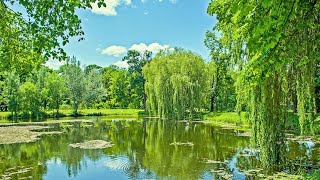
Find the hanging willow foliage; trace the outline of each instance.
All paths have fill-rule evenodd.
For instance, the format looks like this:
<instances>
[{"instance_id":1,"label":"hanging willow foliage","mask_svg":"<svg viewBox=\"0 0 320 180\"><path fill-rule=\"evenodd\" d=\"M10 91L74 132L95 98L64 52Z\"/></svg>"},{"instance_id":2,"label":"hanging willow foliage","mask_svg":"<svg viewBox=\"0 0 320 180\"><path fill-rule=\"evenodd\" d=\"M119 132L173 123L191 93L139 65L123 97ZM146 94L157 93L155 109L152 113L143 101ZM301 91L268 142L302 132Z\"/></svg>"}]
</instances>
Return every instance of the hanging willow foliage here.
<instances>
[{"instance_id":1,"label":"hanging willow foliage","mask_svg":"<svg viewBox=\"0 0 320 180\"><path fill-rule=\"evenodd\" d=\"M315 102L315 65L320 62L320 2L315 0L289 0L285 1L271 0L212 0L208 8L208 13L212 15L216 15L218 22L214 29L219 32L220 36L219 42L224 46L235 60L229 60L235 62L235 65L238 69L238 76L236 84L237 94L237 110L240 111L245 107L249 115L253 130L253 142L260 147L260 157L264 166L270 166L279 164L283 161L282 150L285 146L284 139L284 130L290 103L297 104L297 108L302 135L306 130L306 122L309 121L312 129L312 124L316 113ZM238 56L239 51L242 55Z\"/></svg>"},{"instance_id":2,"label":"hanging willow foliage","mask_svg":"<svg viewBox=\"0 0 320 180\"><path fill-rule=\"evenodd\" d=\"M209 68L201 57L192 53L187 51L179 50L180 51L168 52L163 52L158 55L149 63L143 68L143 74L146 80L145 89L147 97L147 109L151 114L158 115L164 118L173 119L191 119L197 117L199 112L203 110L207 105L207 98L209 93L211 80L209 74Z\"/></svg>"},{"instance_id":3,"label":"hanging willow foliage","mask_svg":"<svg viewBox=\"0 0 320 180\"><path fill-rule=\"evenodd\" d=\"M260 146L260 159L264 165L269 166L271 161L272 162L280 165L283 161L283 153L285 148L284 143L284 135L285 123L287 116L287 105L287 92L283 90L287 88L286 80L280 74L276 74L267 78L264 82L257 86L253 86L250 91L251 95L252 93L250 104L251 111L250 111L250 120L252 124L252 128L254 136L253 140L255 144Z\"/></svg>"},{"instance_id":4,"label":"hanging willow foliage","mask_svg":"<svg viewBox=\"0 0 320 180\"><path fill-rule=\"evenodd\" d=\"M315 79L314 72L315 74L314 67L315 67L313 62L309 62L309 63L300 67L297 71L297 84L296 91L297 89L298 109L299 121L301 134L304 134L306 130L306 121L307 119L309 121L310 125L309 129L313 135L313 125L315 117L316 110L315 101Z\"/></svg>"}]
</instances>

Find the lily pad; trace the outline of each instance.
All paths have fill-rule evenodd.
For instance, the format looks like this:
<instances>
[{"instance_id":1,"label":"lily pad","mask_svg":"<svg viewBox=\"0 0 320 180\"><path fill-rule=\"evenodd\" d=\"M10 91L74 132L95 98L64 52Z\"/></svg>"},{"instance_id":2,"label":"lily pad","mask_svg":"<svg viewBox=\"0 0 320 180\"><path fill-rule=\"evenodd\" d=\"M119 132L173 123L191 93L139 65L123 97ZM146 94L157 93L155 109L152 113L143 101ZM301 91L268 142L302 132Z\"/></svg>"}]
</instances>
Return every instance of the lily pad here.
<instances>
[{"instance_id":1,"label":"lily pad","mask_svg":"<svg viewBox=\"0 0 320 180\"><path fill-rule=\"evenodd\" d=\"M170 145L174 145L183 146L193 146L195 145L191 142L173 142L175 143L171 143Z\"/></svg>"},{"instance_id":2,"label":"lily pad","mask_svg":"<svg viewBox=\"0 0 320 180\"><path fill-rule=\"evenodd\" d=\"M112 147L114 144L111 143L106 141L100 140L88 140L90 141L85 141L81 143L79 143L69 144L70 147L84 149L103 149Z\"/></svg>"}]
</instances>

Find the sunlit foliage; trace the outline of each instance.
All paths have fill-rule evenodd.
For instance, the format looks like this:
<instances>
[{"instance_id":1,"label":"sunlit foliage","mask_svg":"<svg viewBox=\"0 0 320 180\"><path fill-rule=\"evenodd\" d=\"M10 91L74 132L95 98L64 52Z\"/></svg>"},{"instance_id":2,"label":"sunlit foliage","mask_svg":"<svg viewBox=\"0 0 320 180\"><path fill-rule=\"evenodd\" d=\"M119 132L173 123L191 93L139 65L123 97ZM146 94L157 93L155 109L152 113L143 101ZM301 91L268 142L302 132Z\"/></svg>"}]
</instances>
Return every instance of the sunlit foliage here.
<instances>
[{"instance_id":1,"label":"sunlit foliage","mask_svg":"<svg viewBox=\"0 0 320 180\"><path fill-rule=\"evenodd\" d=\"M190 52L182 50L172 52L165 51L156 56L154 59L143 68L143 74L146 80L145 88L147 96L147 107L151 114L156 114L165 118L174 119L192 119L205 108L206 108L207 98L210 88L210 84L209 71L207 66L203 59L199 56Z\"/></svg>"}]
</instances>

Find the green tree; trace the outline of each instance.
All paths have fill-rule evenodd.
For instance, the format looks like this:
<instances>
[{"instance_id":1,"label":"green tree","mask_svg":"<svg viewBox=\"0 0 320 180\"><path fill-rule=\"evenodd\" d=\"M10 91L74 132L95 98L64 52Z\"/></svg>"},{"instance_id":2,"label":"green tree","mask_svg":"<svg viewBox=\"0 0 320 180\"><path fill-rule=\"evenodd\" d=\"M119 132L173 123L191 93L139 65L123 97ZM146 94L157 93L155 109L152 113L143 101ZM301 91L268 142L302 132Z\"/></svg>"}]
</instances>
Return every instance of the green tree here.
<instances>
[{"instance_id":1,"label":"green tree","mask_svg":"<svg viewBox=\"0 0 320 180\"><path fill-rule=\"evenodd\" d=\"M63 100L66 96L67 90L66 83L64 78L65 77L54 72L47 74L45 81L45 86L46 92L48 99L49 107L56 110L56 115L59 116L59 110L60 106L63 102Z\"/></svg>"},{"instance_id":2,"label":"green tree","mask_svg":"<svg viewBox=\"0 0 320 180\"><path fill-rule=\"evenodd\" d=\"M234 87L235 81L234 76L235 72L234 68L231 64L230 60L231 58L230 54L221 44L216 37L215 33L211 31L206 32L205 46L210 50L211 62L209 63L212 80L211 87L212 85L212 90L210 100L210 112L217 111L231 111L235 110L236 102L235 85Z\"/></svg>"},{"instance_id":3,"label":"green tree","mask_svg":"<svg viewBox=\"0 0 320 180\"><path fill-rule=\"evenodd\" d=\"M126 61L129 65L128 71L132 76L130 83L132 91L132 99L133 97L135 102L136 101L141 98L144 110L146 111L146 94L144 90L145 88L145 79L142 73L142 69L147 63L151 61L152 57L152 52L148 51L146 51L143 53L141 53L135 50L129 50L126 55L123 59L123 61Z\"/></svg>"},{"instance_id":4,"label":"green tree","mask_svg":"<svg viewBox=\"0 0 320 180\"><path fill-rule=\"evenodd\" d=\"M81 27L81 21L76 13L76 10L81 9L92 8L92 3L97 3L99 7L107 5L103 0L83 0L71 1L67 0L55 1L31 1L19 0L15 1L9 0L2 0L0 3L1 16L0 31L4 28L6 28L10 25L14 26L19 29L18 34L21 37L25 39L30 38L32 43L32 51L38 54L43 54L47 59L51 57L57 58L61 60L66 58L66 54L62 47L68 43L71 37L78 37L79 41L83 39L84 32ZM25 9L23 14L10 7L15 4L17 4ZM0 37L5 39L5 43L11 41L7 38L9 34L0 33Z\"/></svg>"},{"instance_id":5,"label":"green tree","mask_svg":"<svg viewBox=\"0 0 320 180\"><path fill-rule=\"evenodd\" d=\"M22 104L20 105L24 116L29 117L31 112L31 117L38 117L39 115L40 109L38 95L38 91L37 87L34 83L27 81L20 86L19 91L20 101L18 101Z\"/></svg>"},{"instance_id":6,"label":"green tree","mask_svg":"<svg viewBox=\"0 0 320 180\"><path fill-rule=\"evenodd\" d=\"M45 67L41 67L38 71L38 69L33 70L29 76L29 81L33 82L37 87L37 98L39 105L38 103L39 109L40 107L42 111L45 112L48 102L48 95L47 90L48 90L45 85L46 81L46 77L50 71L50 69Z\"/></svg>"},{"instance_id":7,"label":"green tree","mask_svg":"<svg viewBox=\"0 0 320 180\"><path fill-rule=\"evenodd\" d=\"M93 103L100 101L103 94L104 94L102 80L102 76L99 70L97 69L91 69L85 77L85 82L86 88L84 97L85 103L88 106L92 106Z\"/></svg>"},{"instance_id":8,"label":"green tree","mask_svg":"<svg viewBox=\"0 0 320 180\"><path fill-rule=\"evenodd\" d=\"M5 80L4 93L8 103L8 107L11 114L14 119L17 119L20 108L19 103L19 95L20 79L16 72L14 71L10 71L12 72L5 72Z\"/></svg>"},{"instance_id":9,"label":"green tree","mask_svg":"<svg viewBox=\"0 0 320 180\"><path fill-rule=\"evenodd\" d=\"M87 75L93 70L98 71L102 73L102 67L95 64L91 64L91 65L86 66L84 70L85 75Z\"/></svg>"},{"instance_id":10,"label":"green tree","mask_svg":"<svg viewBox=\"0 0 320 180\"><path fill-rule=\"evenodd\" d=\"M265 166L270 166L283 163L284 158L283 154L284 148L284 129L287 118L288 106L288 69L295 69L297 103L297 107L301 129L301 134L305 133L305 122L308 118L312 124L315 113L315 105L314 80L315 65L319 60L319 44L320 28L319 26L320 2L311 0L304 1L290 0L286 1L268 0L250 1L216 0L211 2L208 8L208 13L212 15L216 15L218 22L214 28L219 32L220 36L219 40L231 55L230 63L233 63L239 70L237 77L236 87L237 91L237 108L239 112L245 105L248 111L253 130L253 142L260 147L260 157Z\"/></svg>"},{"instance_id":11,"label":"green tree","mask_svg":"<svg viewBox=\"0 0 320 180\"><path fill-rule=\"evenodd\" d=\"M128 87L129 89L129 84L128 77L129 75L127 71L123 69L119 69L119 70L113 72L110 79L110 83L108 96L110 96L110 102L109 102L112 107L127 108L129 104L130 97L128 91L129 93Z\"/></svg>"},{"instance_id":12,"label":"green tree","mask_svg":"<svg viewBox=\"0 0 320 180\"><path fill-rule=\"evenodd\" d=\"M20 76L24 75L25 76L29 74L34 68L39 67L43 61L42 57L31 48L33 47L32 40L34 40L25 34L28 28L24 23L20 16L9 10L8 10L1 0L0 5L0 17L2 20L0 23L0 71L10 71L15 70Z\"/></svg>"},{"instance_id":13,"label":"green tree","mask_svg":"<svg viewBox=\"0 0 320 180\"><path fill-rule=\"evenodd\" d=\"M149 111L154 114L171 119L193 119L196 115L207 107L208 98L207 98L210 91L210 83L211 83L209 75L208 67L202 58L199 56L190 52L182 50L171 52L167 51L159 54L149 63L143 68L143 74L146 80L145 88L147 96L147 106Z\"/></svg>"},{"instance_id":14,"label":"green tree","mask_svg":"<svg viewBox=\"0 0 320 180\"><path fill-rule=\"evenodd\" d=\"M78 109L81 103L83 102L85 94L85 78L84 73L81 68L80 66L80 62L75 59L77 58L73 57L72 57L69 63L69 61L68 61L63 73L66 81L68 92L68 94L71 100L74 115L78 115Z\"/></svg>"}]
</instances>

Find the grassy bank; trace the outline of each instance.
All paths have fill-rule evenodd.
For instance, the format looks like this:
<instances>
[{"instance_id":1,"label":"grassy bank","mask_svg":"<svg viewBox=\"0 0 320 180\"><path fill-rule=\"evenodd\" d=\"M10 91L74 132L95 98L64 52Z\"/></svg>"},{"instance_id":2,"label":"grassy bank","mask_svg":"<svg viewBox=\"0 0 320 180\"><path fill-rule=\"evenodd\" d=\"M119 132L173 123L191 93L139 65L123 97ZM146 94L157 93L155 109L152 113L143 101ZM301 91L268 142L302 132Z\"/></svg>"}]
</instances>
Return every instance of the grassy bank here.
<instances>
[{"instance_id":1,"label":"grassy bank","mask_svg":"<svg viewBox=\"0 0 320 180\"><path fill-rule=\"evenodd\" d=\"M217 122L228 123L235 124L239 124L248 125L248 121L246 117L245 116L245 112L242 112L240 115L240 117L237 113L233 112L211 112L204 115L203 119L206 120Z\"/></svg>"},{"instance_id":2,"label":"grassy bank","mask_svg":"<svg viewBox=\"0 0 320 180\"><path fill-rule=\"evenodd\" d=\"M240 116L237 113L233 112L213 112L205 114L203 119L211 122L217 124L221 124L226 123L234 125L241 125L246 127L250 127L250 125L245 112L242 112ZM286 124L286 131L297 135L300 134L300 125L298 115L292 112L288 112L288 118ZM320 114L318 114L313 124L312 124L307 120L306 119L305 126L305 130L304 135L320 134Z\"/></svg>"},{"instance_id":3,"label":"grassy bank","mask_svg":"<svg viewBox=\"0 0 320 180\"><path fill-rule=\"evenodd\" d=\"M230 128L243 131L250 131L250 126L248 121L246 117L245 118L246 113L244 112L241 113L240 116L236 113L234 112L212 112L205 114L203 118L204 122L207 123L211 124L215 126L219 126L225 128Z\"/></svg>"},{"instance_id":4,"label":"grassy bank","mask_svg":"<svg viewBox=\"0 0 320 180\"><path fill-rule=\"evenodd\" d=\"M4 120L8 119L9 115L10 117L10 112L0 112L0 121L4 121Z\"/></svg>"},{"instance_id":5,"label":"grassy bank","mask_svg":"<svg viewBox=\"0 0 320 180\"><path fill-rule=\"evenodd\" d=\"M144 115L144 111L140 109L82 109L77 113L79 113L78 116L100 116L117 115L126 115L135 116ZM71 110L61 110L60 109L59 114L62 114L66 116L73 116L73 111ZM55 115L56 114L55 111L47 111L46 113L51 117Z\"/></svg>"},{"instance_id":6,"label":"grassy bank","mask_svg":"<svg viewBox=\"0 0 320 180\"><path fill-rule=\"evenodd\" d=\"M77 116L104 116L113 115L132 116L142 116L146 115L143 110L139 109L82 109L78 112ZM70 117L74 116L73 111L69 109L65 110L60 110L59 113L59 117ZM3 121L10 119L10 112L0 112L0 120ZM54 111L46 111L45 115L44 116L45 118L56 117L56 112ZM25 117L19 117L23 119Z\"/></svg>"},{"instance_id":7,"label":"grassy bank","mask_svg":"<svg viewBox=\"0 0 320 180\"><path fill-rule=\"evenodd\" d=\"M244 128L251 128L245 112L243 112L239 115L234 112L210 112L203 115L203 120L211 123L219 125L220 124L236 126L240 125ZM149 115L141 109L80 109L77 116L113 116L111 115L118 116L116 115L123 116L145 116ZM286 131L295 134L300 134L300 129L299 120L297 115L289 111L288 115L288 119L286 123ZM305 134L310 134L312 128L315 135L320 133L320 116L318 115L312 127L311 122L306 121L305 126ZM59 117L73 117L74 115L72 109L65 109L59 111ZM0 122L7 122L10 117L10 112L0 112ZM44 118L56 117L56 111L46 111ZM22 120L26 118L20 117ZM27 117L26 119L30 119Z\"/></svg>"}]
</instances>

